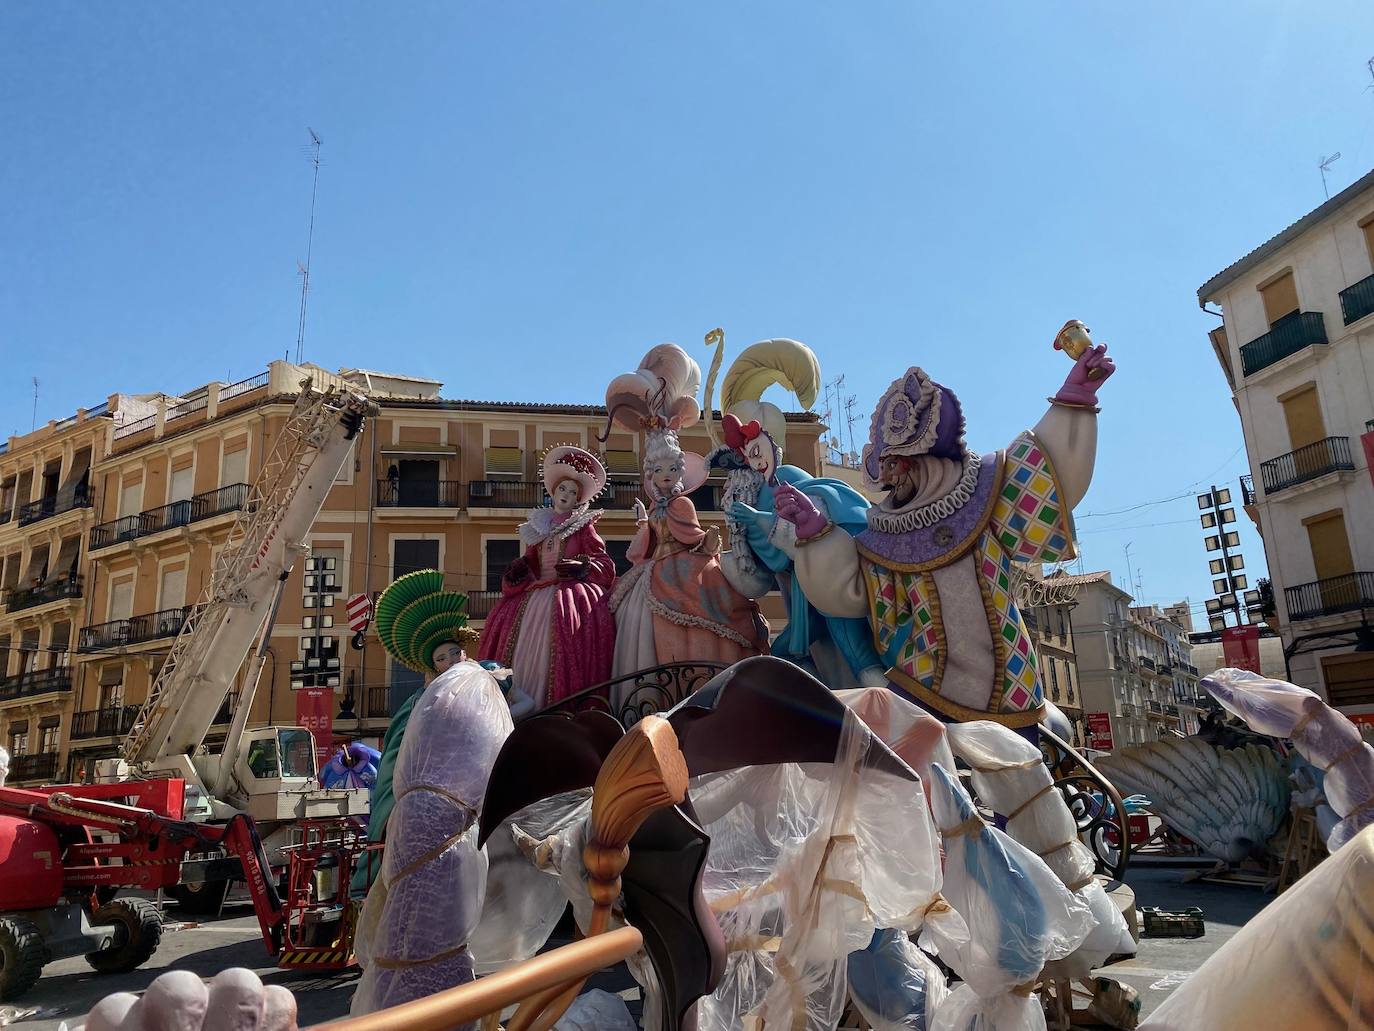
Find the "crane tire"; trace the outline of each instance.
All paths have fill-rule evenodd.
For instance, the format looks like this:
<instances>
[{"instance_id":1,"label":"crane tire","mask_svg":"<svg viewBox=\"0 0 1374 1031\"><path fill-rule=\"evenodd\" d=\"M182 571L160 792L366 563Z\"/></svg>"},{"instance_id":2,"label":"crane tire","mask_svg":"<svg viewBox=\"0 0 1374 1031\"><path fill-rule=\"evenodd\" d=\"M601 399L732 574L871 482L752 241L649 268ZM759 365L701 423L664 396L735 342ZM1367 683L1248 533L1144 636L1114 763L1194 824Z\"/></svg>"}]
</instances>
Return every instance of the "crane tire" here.
<instances>
[{"instance_id":1,"label":"crane tire","mask_svg":"<svg viewBox=\"0 0 1374 1031\"><path fill-rule=\"evenodd\" d=\"M133 970L145 963L157 950L162 934L162 922L156 907L147 900L135 898L119 898L99 909L91 918L95 926L115 924L114 942L106 948L86 955L86 960L92 968L101 973L121 973Z\"/></svg>"},{"instance_id":2,"label":"crane tire","mask_svg":"<svg viewBox=\"0 0 1374 1031\"><path fill-rule=\"evenodd\" d=\"M9 1001L21 996L33 987L39 979L46 957L45 949L41 932L35 924L21 917L0 917L0 1001Z\"/></svg>"}]
</instances>

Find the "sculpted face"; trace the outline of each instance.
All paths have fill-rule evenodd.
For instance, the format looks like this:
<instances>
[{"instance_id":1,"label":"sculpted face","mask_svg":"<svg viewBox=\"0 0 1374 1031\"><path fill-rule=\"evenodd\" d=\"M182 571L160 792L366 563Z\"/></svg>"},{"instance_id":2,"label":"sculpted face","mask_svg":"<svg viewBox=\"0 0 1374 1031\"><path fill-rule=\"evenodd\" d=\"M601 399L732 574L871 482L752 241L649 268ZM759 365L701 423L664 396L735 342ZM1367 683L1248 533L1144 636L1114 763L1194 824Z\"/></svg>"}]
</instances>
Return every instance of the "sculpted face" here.
<instances>
[{"instance_id":1,"label":"sculpted face","mask_svg":"<svg viewBox=\"0 0 1374 1031\"><path fill-rule=\"evenodd\" d=\"M762 434L745 444L744 456L749 466L763 476L765 480L770 479L774 466L774 454L772 444Z\"/></svg>"},{"instance_id":2,"label":"sculpted face","mask_svg":"<svg viewBox=\"0 0 1374 1031\"><path fill-rule=\"evenodd\" d=\"M650 466L648 471L650 480L664 498L672 497L677 487L681 483L683 470L681 462L675 459L668 461L659 461Z\"/></svg>"},{"instance_id":3,"label":"sculpted face","mask_svg":"<svg viewBox=\"0 0 1374 1031\"><path fill-rule=\"evenodd\" d=\"M565 513L570 512L578 506L580 498L580 484L571 479L565 479L555 486L552 496L552 508L559 513Z\"/></svg>"},{"instance_id":4,"label":"sculpted face","mask_svg":"<svg viewBox=\"0 0 1374 1031\"><path fill-rule=\"evenodd\" d=\"M465 654L456 642L445 642L436 648L432 654L432 661L437 672L441 674L466 658Z\"/></svg>"},{"instance_id":5,"label":"sculpted face","mask_svg":"<svg viewBox=\"0 0 1374 1031\"><path fill-rule=\"evenodd\" d=\"M880 460L879 471L879 480L883 490L889 492L894 507L901 507L910 501L916 494L916 484L912 460L904 456L885 456Z\"/></svg>"}]
</instances>

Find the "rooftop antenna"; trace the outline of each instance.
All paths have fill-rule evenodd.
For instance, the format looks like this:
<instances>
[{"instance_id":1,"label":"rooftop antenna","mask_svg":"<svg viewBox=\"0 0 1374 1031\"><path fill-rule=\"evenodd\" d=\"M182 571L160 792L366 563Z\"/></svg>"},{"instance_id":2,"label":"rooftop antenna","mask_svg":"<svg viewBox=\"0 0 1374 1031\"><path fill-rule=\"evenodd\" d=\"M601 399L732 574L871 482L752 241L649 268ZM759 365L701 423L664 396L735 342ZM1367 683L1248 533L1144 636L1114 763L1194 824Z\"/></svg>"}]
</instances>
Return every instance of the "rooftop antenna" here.
<instances>
[{"instance_id":1,"label":"rooftop antenna","mask_svg":"<svg viewBox=\"0 0 1374 1031\"><path fill-rule=\"evenodd\" d=\"M34 399L31 426L31 433L36 429L36 416L38 404L39 392L39 381L37 377L33 377L32 380Z\"/></svg>"},{"instance_id":2,"label":"rooftop antenna","mask_svg":"<svg viewBox=\"0 0 1374 1031\"><path fill-rule=\"evenodd\" d=\"M855 422L859 420L860 416L855 414L854 409L856 402L856 396L851 394L844 398L844 405L848 436L851 453L856 451L854 443L854 436L853 427Z\"/></svg>"},{"instance_id":3,"label":"rooftop antenna","mask_svg":"<svg viewBox=\"0 0 1374 1031\"><path fill-rule=\"evenodd\" d=\"M1367 67L1371 76L1371 85L1366 87L1366 90L1374 89L1374 57L1371 57L1367 62Z\"/></svg>"},{"instance_id":4,"label":"rooftop antenna","mask_svg":"<svg viewBox=\"0 0 1374 1031\"><path fill-rule=\"evenodd\" d=\"M1324 191L1327 199L1330 197L1329 190L1327 183L1327 173L1333 163L1341 157L1341 153L1337 152L1332 155L1319 159L1319 168L1321 172ZM1371 59L1371 63L1374 63L1374 59Z\"/></svg>"},{"instance_id":5,"label":"rooftop antenna","mask_svg":"<svg viewBox=\"0 0 1374 1031\"><path fill-rule=\"evenodd\" d=\"M302 280L302 286L295 360L298 365L302 361L303 343L305 333L311 261L313 250L313 228L320 161L319 154L322 141L320 137L313 129L308 127L308 131L313 142L311 160L314 169L307 249L307 257L303 265L298 261L298 271Z\"/></svg>"}]
</instances>

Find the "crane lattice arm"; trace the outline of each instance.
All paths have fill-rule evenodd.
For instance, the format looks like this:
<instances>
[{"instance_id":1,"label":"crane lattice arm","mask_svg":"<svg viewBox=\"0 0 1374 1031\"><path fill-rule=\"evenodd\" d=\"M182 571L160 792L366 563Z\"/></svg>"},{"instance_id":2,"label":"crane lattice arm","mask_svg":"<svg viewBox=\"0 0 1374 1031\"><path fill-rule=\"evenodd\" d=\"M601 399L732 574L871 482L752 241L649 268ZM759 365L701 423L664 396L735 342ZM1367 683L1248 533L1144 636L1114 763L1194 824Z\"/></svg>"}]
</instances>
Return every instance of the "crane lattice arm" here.
<instances>
[{"instance_id":1,"label":"crane lattice arm","mask_svg":"<svg viewBox=\"0 0 1374 1031\"><path fill-rule=\"evenodd\" d=\"M209 587L189 614L151 688L133 729L122 744L122 757L132 765L145 764L170 755L188 754L201 745L268 615L279 580L284 579L347 458L372 404L360 395L333 390L313 391L307 378L292 411L252 487L214 567Z\"/></svg>"}]
</instances>

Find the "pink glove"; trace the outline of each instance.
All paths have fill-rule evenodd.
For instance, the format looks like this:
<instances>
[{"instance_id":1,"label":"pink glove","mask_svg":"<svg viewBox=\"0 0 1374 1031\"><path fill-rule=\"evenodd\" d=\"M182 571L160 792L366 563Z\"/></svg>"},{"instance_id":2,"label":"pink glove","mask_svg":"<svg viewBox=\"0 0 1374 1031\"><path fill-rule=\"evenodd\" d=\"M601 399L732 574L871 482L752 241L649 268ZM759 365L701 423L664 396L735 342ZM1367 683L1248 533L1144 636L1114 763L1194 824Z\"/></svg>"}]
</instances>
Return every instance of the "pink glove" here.
<instances>
[{"instance_id":1,"label":"pink glove","mask_svg":"<svg viewBox=\"0 0 1374 1031\"><path fill-rule=\"evenodd\" d=\"M806 540L822 532L828 524L827 518L807 495L788 484L783 483L774 489L774 507L778 517L794 525L799 540Z\"/></svg>"},{"instance_id":2,"label":"pink glove","mask_svg":"<svg viewBox=\"0 0 1374 1031\"><path fill-rule=\"evenodd\" d=\"M1107 345L1101 344L1084 350L1053 400L1075 405L1094 406L1097 402L1097 391L1105 380L1115 372L1115 363L1107 355ZM1090 379L1088 374L1096 369L1098 374L1096 378Z\"/></svg>"}]
</instances>

